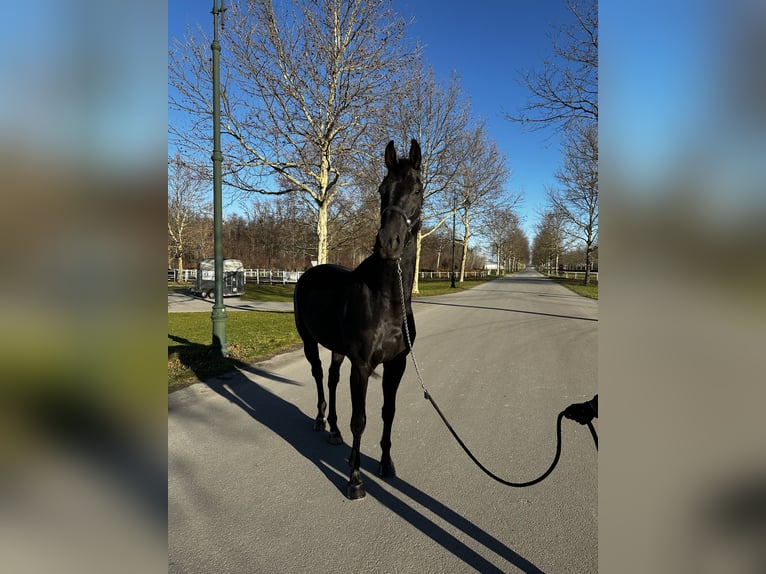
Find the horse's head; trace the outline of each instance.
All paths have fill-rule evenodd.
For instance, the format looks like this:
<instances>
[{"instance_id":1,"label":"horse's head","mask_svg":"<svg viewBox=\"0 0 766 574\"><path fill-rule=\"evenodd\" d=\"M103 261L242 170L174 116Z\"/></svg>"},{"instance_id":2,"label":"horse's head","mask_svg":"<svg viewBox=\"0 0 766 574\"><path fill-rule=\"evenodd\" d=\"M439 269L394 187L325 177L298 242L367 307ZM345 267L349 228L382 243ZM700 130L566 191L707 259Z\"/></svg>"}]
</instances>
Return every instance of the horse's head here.
<instances>
[{"instance_id":1,"label":"horse's head","mask_svg":"<svg viewBox=\"0 0 766 574\"><path fill-rule=\"evenodd\" d=\"M423 198L423 188L421 178L421 151L418 142L412 139L408 158L399 159L393 141L388 142L385 152L385 161L388 171L379 188L381 199L381 224L376 240L375 251L385 260L400 260L405 247L417 234L421 225L421 210Z\"/></svg>"}]
</instances>

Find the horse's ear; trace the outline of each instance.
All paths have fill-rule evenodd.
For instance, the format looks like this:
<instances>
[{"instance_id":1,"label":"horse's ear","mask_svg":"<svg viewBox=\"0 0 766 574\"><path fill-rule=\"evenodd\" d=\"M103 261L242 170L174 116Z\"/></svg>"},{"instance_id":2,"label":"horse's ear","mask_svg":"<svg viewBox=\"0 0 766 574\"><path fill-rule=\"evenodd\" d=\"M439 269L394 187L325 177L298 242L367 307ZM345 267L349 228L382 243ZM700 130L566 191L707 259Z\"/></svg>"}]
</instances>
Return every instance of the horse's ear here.
<instances>
[{"instance_id":1,"label":"horse's ear","mask_svg":"<svg viewBox=\"0 0 766 574\"><path fill-rule=\"evenodd\" d=\"M397 165L398 161L397 154L393 139L388 144L385 150L385 163L388 169L393 169Z\"/></svg>"},{"instance_id":2,"label":"horse's ear","mask_svg":"<svg viewBox=\"0 0 766 574\"><path fill-rule=\"evenodd\" d=\"M421 169L421 151L420 147L418 143L415 139L411 139L411 146L409 154L409 159L411 164L414 169Z\"/></svg>"}]
</instances>

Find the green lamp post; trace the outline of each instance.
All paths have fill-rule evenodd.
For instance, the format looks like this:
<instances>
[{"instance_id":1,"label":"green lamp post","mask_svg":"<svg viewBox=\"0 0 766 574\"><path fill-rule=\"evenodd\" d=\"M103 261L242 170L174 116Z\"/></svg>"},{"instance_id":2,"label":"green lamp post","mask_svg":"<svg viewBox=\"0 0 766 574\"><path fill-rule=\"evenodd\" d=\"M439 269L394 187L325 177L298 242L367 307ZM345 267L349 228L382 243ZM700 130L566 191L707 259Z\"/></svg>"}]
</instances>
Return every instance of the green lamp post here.
<instances>
[{"instance_id":1,"label":"green lamp post","mask_svg":"<svg viewBox=\"0 0 766 574\"><path fill-rule=\"evenodd\" d=\"M452 233L452 268L451 277L450 288L456 288L455 279L455 252L456 230L456 221L457 199L456 193L453 192L453 210Z\"/></svg>"},{"instance_id":2,"label":"green lamp post","mask_svg":"<svg viewBox=\"0 0 766 574\"><path fill-rule=\"evenodd\" d=\"M214 350L220 351L221 355L225 357L229 357L229 349L226 334L226 324L227 316L223 302L223 274L222 213L222 159L220 131L220 53L221 49L218 39L218 25L219 15L223 26L223 14L226 9L223 5L224 0L213 0L213 15L214 37L211 45L212 53L213 88L213 134L214 144L212 156L213 166L214 220L214 250L215 284L214 291L215 299L212 311L212 345Z\"/></svg>"}]
</instances>

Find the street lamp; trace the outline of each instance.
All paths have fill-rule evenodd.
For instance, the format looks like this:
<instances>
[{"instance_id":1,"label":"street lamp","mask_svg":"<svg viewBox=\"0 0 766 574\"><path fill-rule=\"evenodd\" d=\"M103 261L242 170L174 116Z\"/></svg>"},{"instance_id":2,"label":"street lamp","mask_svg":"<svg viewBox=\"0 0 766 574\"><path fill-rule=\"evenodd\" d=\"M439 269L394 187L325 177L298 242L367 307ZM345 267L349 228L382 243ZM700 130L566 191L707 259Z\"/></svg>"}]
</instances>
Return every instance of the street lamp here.
<instances>
[{"instance_id":1,"label":"street lamp","mask_svg":"<svg viewBox=\"0 0 766 574\"><path fill-rule=\"evenodd\" d=\"M214 218L214 236L215 302L211 313L212 325L212 348L220 352L223 357L229 357L229 349L226 336L226 322L227 316L223 302L223 272L222 217L222 159L220 129L220 53L221 49L218 39L218 18L221 17L221 26L223 27L224 0L213 0L213 17L214 37L211 45L212 55L213 90L213 134L214 144L212 156L213 166Z\"/></svg>"},{"instance_id":2,"label":"street lamp","mask_svg":"<svg viewBox=\"0 0 766 574\"><path fill-rule=\"evenodd\" d=\"M457 199L456 194L453 194L453 215L452 238L452 266L451 281L450 288L455 288L455 247L456 225L456 209Z\"/></svg>"}]
</instances>

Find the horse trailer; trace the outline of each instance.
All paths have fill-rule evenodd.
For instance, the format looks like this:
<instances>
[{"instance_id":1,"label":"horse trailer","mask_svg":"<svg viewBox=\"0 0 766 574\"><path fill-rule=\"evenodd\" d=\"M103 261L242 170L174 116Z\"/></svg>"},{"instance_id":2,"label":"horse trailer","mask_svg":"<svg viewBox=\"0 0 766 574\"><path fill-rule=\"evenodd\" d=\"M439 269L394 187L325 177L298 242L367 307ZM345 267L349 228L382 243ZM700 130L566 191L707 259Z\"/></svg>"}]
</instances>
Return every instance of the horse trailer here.
<instances>
[{"instance_id":1,"label":"horse trailer","mask_svg":"<svg viewBox=\"0 0 766 574\"><path fill-rule=\"evenodd\" d=\"M245 279L244 266L240 260L232 259L225 259L223 262L223 296L239 296L244 293L245 287ZM208 297L213 298L215 295L215 259L199 259L195 285L192 289L192 292L204 298Z\"/></svg>"}]
</instances>

